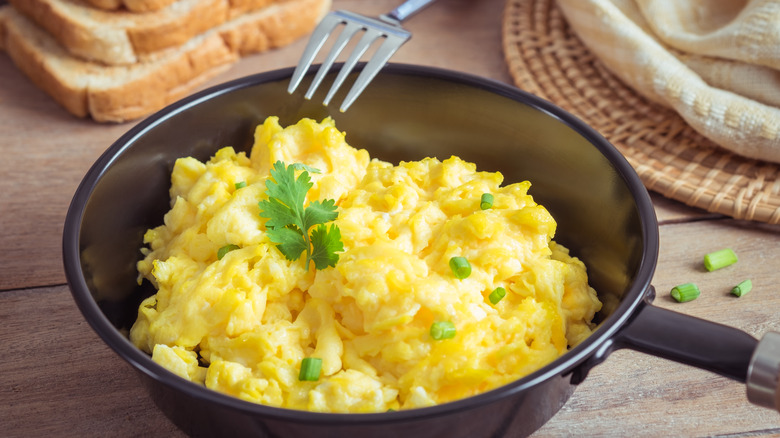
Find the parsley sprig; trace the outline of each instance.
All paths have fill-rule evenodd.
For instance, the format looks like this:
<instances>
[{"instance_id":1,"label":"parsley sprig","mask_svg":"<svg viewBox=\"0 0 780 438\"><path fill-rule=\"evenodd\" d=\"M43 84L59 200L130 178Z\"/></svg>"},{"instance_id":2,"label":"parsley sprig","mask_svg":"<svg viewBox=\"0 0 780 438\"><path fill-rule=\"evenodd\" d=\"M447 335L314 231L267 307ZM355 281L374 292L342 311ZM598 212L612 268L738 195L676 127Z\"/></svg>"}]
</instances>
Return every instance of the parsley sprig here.
<instances>
[{"instance_id":1,"label":"parsley sprig","mask_svg":"<svg viewBox=\"0 0 780 438\"><path fill-rule=\"evenodd\" d=\"M335 266L339 258L338 252L344 251L339 228L333 223L329 228L325 223L335 220L338 214L334 199L326 199L322 201L312 201L304 208L304 202L308 191L313 185L308 172L318 173L318 170L298 163L287 166L281 161L277 161L270 172L272 177L266 181L266 192L268 199L259 201L260 216L268 219L265 225L270 239L288 260L297 260L305 250L307 267L313 261L318 270ZM302 170L296 179L295 175L296 170Z\"/></svg>"}]
</instances>

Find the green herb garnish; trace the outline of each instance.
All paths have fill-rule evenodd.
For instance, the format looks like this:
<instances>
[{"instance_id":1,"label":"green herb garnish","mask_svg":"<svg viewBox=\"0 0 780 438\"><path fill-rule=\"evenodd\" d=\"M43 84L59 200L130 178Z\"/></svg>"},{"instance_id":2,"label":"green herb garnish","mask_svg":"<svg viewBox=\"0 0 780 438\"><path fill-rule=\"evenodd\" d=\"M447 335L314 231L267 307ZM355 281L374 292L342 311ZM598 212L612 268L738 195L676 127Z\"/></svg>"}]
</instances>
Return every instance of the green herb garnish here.
<instances>
[{"instance_id":1,"label":"green herb garnish","mask_svg":"<svg viewBox=\"0 0 780 438\"><path fill-rule=\"evenodd\" d=\"M456 329L453 323L449 321L437 321L432 324L430 328L430 336L435 340L439 340L450 339L454 337L456 333Z\"/></svg>"},{"instance_id":2,"label":"green herb garnish","mask_svg":"<svg viewBox=\"0 0 780 438\"><path fill-rule=\"evenodd\" d=\"M450 267L454 275L459 279L464 279L468 277L471 273L471 266L467 259L463 257L452 257L449 262Z\"/></svg>"},{"instance_id":3,"label":"green herb garnish","mask_svg":"<svg viewBox=\"0 0 780 438\"><path fill-rule=\"evenodd\" d=\"M480 206L481 210L486 210L492 208L494 200L494 196L489 193L485 193L481 195Z\"/></svg>"},{"instance_id":4,"label":"green herb garnish","mask_svg":"<svg viewBox=\"0 0 780 438\"><path fill-rule=\"evenodd\" d=\"M284 256L289 260L297 260L305 250L307 267L313 261L317 270L335 266L339 258L338 252L344 251L339 228L333 223L329 228L325 223L335 220L338 214L334 200L312 201L304 208L304 203L307 192L313 185L310 179L309 170L317 170L297 163L286 167L282 161L277 161L270 172L272 178L266 181L266 193L269 198L259 202L260 216L269 219L266 223L267 233L271 241L275 243ZM304 169L296 179L295 175L296 169Z\"/></svg>"},{"instance_id":5,"label":"green herb garnish","mask_svg":"<svg viewBox=\"0 0 780 438\"><path fill-rule=\"evenodd\" d=\"M506 296L506 289L502 287L496 287L489 295L489 301L494 305L498 303L502 299Z\"/></svg>"},{"instance_id":6,"label":"green herb garnish","mask_svg":"<svg viewBox=\"0 0 780 438\"><path fill-rule=\"evenodd\" d=\"M218 260L220 260L229 252L241 248L237 245L233 244L228 244L218 249L217 256Z\"/></svg>"},{"instance_id":7,"label":"green herb garnish","mask_svg":"<svg viewBox=\"0 0 780 438\"><path fill-rule=\"evenodd\" d=\"M241 181L234 184L235 189L237 190L243 188L247 186L247 184L245 181Z\"/></svg>"},{"instance_id":8,"label":"green herb garnish","mask_svg":"<svg viewBox=\"0 0 780 438\"><path fill-rule=\"evenodd\" d=\"M709 271L713 271L728 266L737 262L737 257L731 248L726 248L704 255L704 266Z\"/></svg>"},{"instance_id":9,"label":"green herb garnish","mask_svg":"<svg viewBox=\"0 0 780 438\"><path fill-rule=\"evenodd\" d=\"M318 358L311 357L307 357L302 360L298 379L301 381L318 381L321 373L322 359Z\"/></svg>"},{"instance_id":10,"label":"green herb garnish","mask_svg":"<svg viewBox=\"0 0 780 438\"><path fill-rule=\"evenodd\" d=\"M748 293L752 288L752 280L748 279L741 282L731 290L731 294L736 295L734 296L740 297Z\"/></svg>"},{"instance_id":11,"label":"green herb garnish","mask_svg":"<svg viewBox=\"0 0 780 438\"><path fill-rule=\"evenodd\" d=\"M686 283L673 287L670 293L673 298L680 303L690 301L695 299L700 296L700 291L698 287L693 283Z\"/></svg>"}]
</instances>

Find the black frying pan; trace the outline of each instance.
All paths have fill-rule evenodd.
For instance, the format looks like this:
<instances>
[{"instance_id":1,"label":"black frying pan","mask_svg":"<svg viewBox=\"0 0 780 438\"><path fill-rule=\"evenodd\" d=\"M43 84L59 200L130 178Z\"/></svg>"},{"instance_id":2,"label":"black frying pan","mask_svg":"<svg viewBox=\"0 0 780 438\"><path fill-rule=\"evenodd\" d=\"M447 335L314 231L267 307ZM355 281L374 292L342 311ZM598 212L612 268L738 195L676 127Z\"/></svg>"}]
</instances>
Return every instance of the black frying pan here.
<instances>
[{"instance_id":1,"label":"black frying pan","mask_svg":"<svg viewBox=\"0 0 780 438\"><path fill-rule=\"evenodd\" d=\"M68 283L82 314L102 339L135 368L158 406L178 426L192 435L432 437L437 436L524 436L538 429L561 408L588 372L617 348L629 348L699 367L747 383L749 400L770 407L778 408L777 376L780 369L780 335L770 332L761 343L742 331L653 306L654 291L650 283L657 262L659 239L656 218L648 194L633 169L612 145L581 121L547 102L509 86L468 75L431 68L392 64L385 68L348 112L340 113L319 103L285 92L292 69L273 71L226 83L183 100L144 120L113 144L88 172L74 196L64 227L63 254ZM160 223L169 206L169 179L174 159L190 155L205 160L221 146L231 145L242 151L250 149L254 127L268 116L277 115L284 126L305 116L320 119L331 115L351 145L368 149L372 156L394 162L431 156L446 158L453 154L476 163L481 170L502 171L506 182L532 181L531 193L558 221L556 240L570 248L588 267L591 283L606 306L597 317L600 325L591 337L549 365L516 382L474 397L423 409L373 414L327 414L288 410L253 404L205 389L169 373L136 348L123 335L135 319L139 301L155 291L136 285L135 265L145 230Z\"/></svg>"}]
</instances>

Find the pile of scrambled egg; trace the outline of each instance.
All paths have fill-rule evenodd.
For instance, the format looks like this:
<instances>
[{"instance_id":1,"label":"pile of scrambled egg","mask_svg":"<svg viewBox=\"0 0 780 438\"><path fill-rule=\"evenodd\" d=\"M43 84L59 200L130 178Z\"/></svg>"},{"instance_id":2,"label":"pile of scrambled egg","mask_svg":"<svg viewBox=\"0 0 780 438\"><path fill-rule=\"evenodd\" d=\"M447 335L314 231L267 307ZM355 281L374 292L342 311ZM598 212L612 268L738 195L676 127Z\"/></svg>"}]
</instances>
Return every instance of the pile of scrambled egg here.
<instances>
[{"instance_id":1,"label":"pile of scrambled egg","mask_svg":"<svg viewBox=\"0 0 780 438\"><path fill-rule=\"evenodd\" d=\"M152 355L152 359L181 377L245 400L279 407L324 412L380 412L429 406L474 395L521 378L555 359L592 333L592 318L602 305L588 283L584 264L552 240L557 225L551 215L528 194L529 181L501 187L502 174L476 171L475 165L454 157L441 161L431 158L394 165L370 158L367 151L351 147L329 117L320 123L308 118L284 129L272 116L256 129L254 145L249 156L226 146L205 163L192 158L177 159L172 174L171 207L162 225L146 232L138 274L154 283L158 293L143 301L129 336L134 344ZM271 167L278 160L315 167L307 200L335 199L338 209L337 223L344 247L336 266L317 271L302 259L288 261L266 234L258 203L264 197ZM303 358L321 358L321 374L317 381L298 380ZM451 339L433 340L429 329L436 321L451 321L457 331ZM459 279L448 265L451 257L464 257L473 269L467 278ZM488 296L496 287L504 287L506 295L494 305ZM479 205L484 192L494 196L492 207L483 210ZM239 247L218 259L218 250L227 244Z\"/></svg>"}]
</instances>

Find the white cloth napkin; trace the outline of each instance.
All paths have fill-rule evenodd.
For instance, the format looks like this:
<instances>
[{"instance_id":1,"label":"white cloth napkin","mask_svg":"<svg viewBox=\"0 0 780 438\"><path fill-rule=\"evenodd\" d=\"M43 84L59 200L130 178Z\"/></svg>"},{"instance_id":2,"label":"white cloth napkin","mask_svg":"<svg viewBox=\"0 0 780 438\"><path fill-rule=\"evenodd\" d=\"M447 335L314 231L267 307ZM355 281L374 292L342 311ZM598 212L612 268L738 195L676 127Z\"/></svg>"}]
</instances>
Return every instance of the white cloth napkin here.
<instances>
[{"instance_id":1,"label":"white cloth napkin","mask_svg":"<svg viewBox=\"0 0 780 438\"><path fill-rule=\"evenodd\" d=\"M780 0L558 0L558 4L572 29L605 66L622 80L647 98L672 108L696 130L722 147L740 155L767 161L780 162Z\"/></svg>"}]
</instances>

